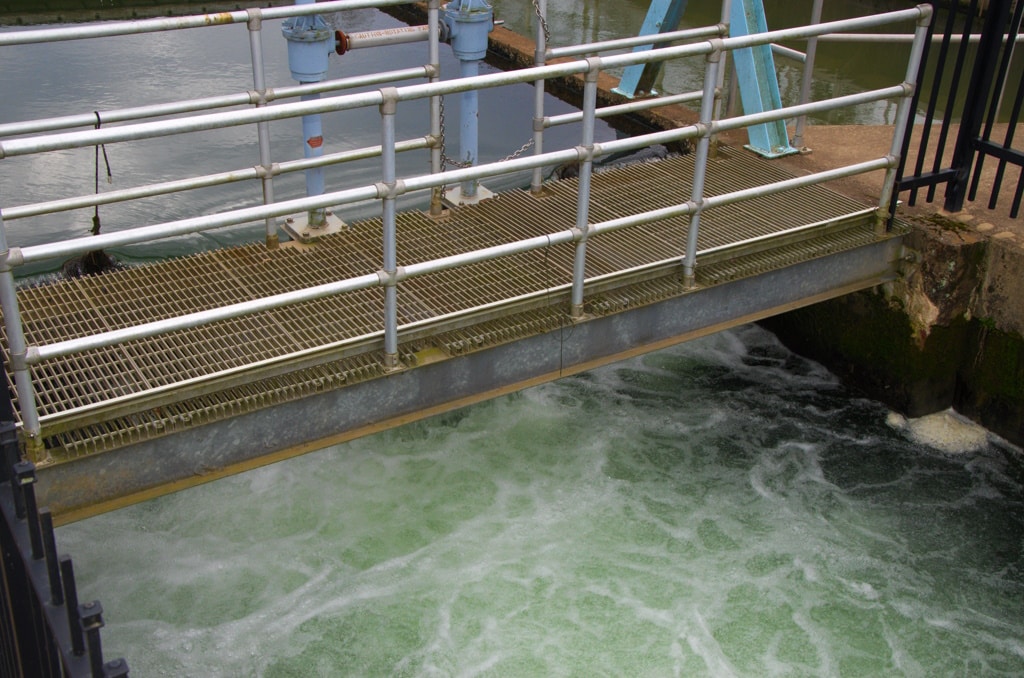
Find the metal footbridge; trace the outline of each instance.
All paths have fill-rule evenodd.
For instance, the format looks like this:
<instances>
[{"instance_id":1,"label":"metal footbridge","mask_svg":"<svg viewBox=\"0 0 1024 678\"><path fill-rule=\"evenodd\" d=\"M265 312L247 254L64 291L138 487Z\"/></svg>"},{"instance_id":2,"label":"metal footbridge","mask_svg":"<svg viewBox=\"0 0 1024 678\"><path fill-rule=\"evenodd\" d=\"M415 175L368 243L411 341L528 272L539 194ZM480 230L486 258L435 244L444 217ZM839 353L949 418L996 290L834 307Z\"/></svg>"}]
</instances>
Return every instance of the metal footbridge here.
<instances>
[{"instance_id":1,"label":"metal footbridge","mask_svg":"<svg viewBox=\"0 0 1024 678\"><path fill-rule=\"evenodd\" d=\"M290 17L284 31L323 33L318 23L296 28L295 19L397 2L340 0L194 17L0 33L0 46L222 24L243 24L249 29L255 88L244 95L0 125L2 162L70 149L162 138L174 144L196 131L248 125L259 137L260 163L252 168L28 205L3 206L0 224L0 291L8 378L23 454L38 466L40 500L64 518L209 479L890 280L896 275L904 228L887 213L904 128L897 124L890 155L797 178L754 152L718 143L719 133L888 98L907 106L929 12L927 7L782 31L730 36L725 22L684 35L682 44L588 58L635 43L547 49L539 27L536 67L478 76L470 66L449 80L439 74L439 37L457 41L460 23L444 28L439 2L428 3L429 24L384 35L344 35L346 48L423 40L429 44L428 63L410 69L331 81L298 73L300 85L272 89L264 82L260 37L273 20ZM724 118L721 103L723 65L731 50L893 23L917 29L906 82L855 95ZM442 157L441 98L529 82L539 94L552 78L580 78L584 89L581 113L547 116L538 95L531 153L482 164L471 139L460 138L460 162L450 169ZM41 244L9 245L19 219L242 180L259 184L253 204L191 218ZM665 98L699 102L699 122L599 144L594 139L595 119L666 104L657 97L597 108L598 76L610 69L684 58L702 58L706 75L702 91ZM126 245L254 223L257 242L45 284L20 284L14 277L20 268ZM266 130L271 121L302 117L307 141L318 137L318 115L341 115L364 107L380 112L380 145L326 154L318 141L303 159L274 160ZM377 175L354 187L326 190L314 172L330 164L378 156ZM877 202L865 206L828 188L829 181L875 170L886 174ZM420 138L396 139L396 119L410 101L430 101L429 127ZM274 178L292 171L307 172L307 195L276 198ZM544 131L557 124L579 124L579 145L545 149ZM608 158L662 144L678 151L654 161L607 163ZM342 224L345 204L379 200L381 216ZM398 176L397 153L428 154L430 172ZM523 173L523 187L488 195L489 178ZM397 199L422 194L422 209L398 210ZM543 180L551 168L568 165L577 177ZM466 25L479 22L473 2L465 2ZM424 83L378 87L416 76ZM463 62L483 57L464 47Z\"/></svg>"}]
</instances>

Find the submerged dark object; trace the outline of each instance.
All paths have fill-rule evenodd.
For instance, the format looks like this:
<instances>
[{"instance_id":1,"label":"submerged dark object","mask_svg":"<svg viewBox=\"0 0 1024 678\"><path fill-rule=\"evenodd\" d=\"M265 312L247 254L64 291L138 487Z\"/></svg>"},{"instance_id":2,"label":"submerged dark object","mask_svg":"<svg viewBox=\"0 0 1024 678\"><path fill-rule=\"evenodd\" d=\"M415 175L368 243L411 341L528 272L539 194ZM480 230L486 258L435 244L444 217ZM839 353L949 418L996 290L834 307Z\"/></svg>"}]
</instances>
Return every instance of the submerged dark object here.
<instances>
[{"instance_id":1,"label":"submerged dark object","mask_svg":"<svg viewBox=\"0 0 1024 678\"><path fill-rule=\"evenodd\" d=\"M690 151L689 146L684 142L673 142L663 145L656 145L634 151L627 151L614 154L593 163L595 171L631 164L661 160L676 155L685 155ZM573 160L558 166L554 171L552 176L559 180L578 178L580 165L579 160Z\"/></svg>"},{"instance_id":2,"label":"submerged dark object","mask_svg":"<svg viewBox=\"0 0 1024 678\"><path fill-rule=\"evenodd\" d=\"M123 269L124 265L119 262L112 256L100 249L88 252L79 257L75 257L64 262L61 272L66 279L74 279Z\"/></svg>"}]
</instances>

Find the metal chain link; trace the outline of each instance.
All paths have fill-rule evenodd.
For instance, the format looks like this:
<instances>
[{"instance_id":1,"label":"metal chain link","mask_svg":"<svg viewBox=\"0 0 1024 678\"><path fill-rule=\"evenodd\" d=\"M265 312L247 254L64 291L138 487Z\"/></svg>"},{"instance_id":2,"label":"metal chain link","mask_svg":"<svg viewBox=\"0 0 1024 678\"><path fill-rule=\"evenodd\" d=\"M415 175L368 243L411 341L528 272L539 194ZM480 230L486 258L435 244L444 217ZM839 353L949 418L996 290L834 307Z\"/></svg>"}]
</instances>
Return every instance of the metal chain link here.
<instances>
[{"instance_id":1,"label":"metal chain link","mask_svg":"<svg viewBox=\"0 0 1024 678\"><path fill-rule=\"evenodd\" d=\"M440 96L440 137L442 172L449 165L455 167L462 168L471 167L472 163L468 161L462 161L450 158L445 152L445 113L444 96ZM520 156L528 150L534 145L534 139L530 139L517 150L501 159L497 162L503 162L514 159Z\"/></svg>"},{"instance_id":2,"label":"metal chain link","mask_svg":"<svg viewBox=\"0 0 1024 678\"><path fill-rule=\"evenodd\" d=\"M453 159L446 155L445 150L445 97L441 95L439 108L440 130L441 169L443 172L449 165L459 168L463 168L473 166L470 162ZM442 185L442 190L445 188Z\"/></svg>"},{"instance_id":3,"label":"metal chain link","mask_svg":"<svg viewBox=\"0 0 1024 678\"><path fill-rule=\"evenodd\" d=\"M464 168L472 166L472 162L453 159L445 154L445 98L441 95L439 108L441 164L442 172L449 166ZM532 0L534 10L544 34L546 45L550 43L551 35L547 22L541 11L539 0ZM503 162L517 158L534 146L535 140L531 138L517 150L498 161ZM442 186L440 191L444 192L446 187Z\"/></svg>"},{"instance_id":4,"label":"metal chain link","mask_svg":"<svg viewBox=\"0 0 1024 678\"><path fill-rule=\"evenodd\" d=\"M545 41L545 47L549 47L551 36L549 28L545 18L542 14L538 0L532 0L536 15L544 33Z\"/></svg>"}]
</instances>

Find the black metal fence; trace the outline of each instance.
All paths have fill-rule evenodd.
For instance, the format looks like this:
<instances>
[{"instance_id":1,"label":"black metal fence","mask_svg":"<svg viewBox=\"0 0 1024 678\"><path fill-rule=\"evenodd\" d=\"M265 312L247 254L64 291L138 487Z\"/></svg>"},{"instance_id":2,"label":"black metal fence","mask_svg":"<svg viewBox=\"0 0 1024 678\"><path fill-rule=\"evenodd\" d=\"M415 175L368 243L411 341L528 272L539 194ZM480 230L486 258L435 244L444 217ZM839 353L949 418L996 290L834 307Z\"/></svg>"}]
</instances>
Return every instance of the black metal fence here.
<instances>
[{"instance_id":1,"label":"black metal fence","mask_svg":"<svg viewBox=\"0 0 1024 678\"><path fill-rule=\"evenodd\" d=\"M909 190L908 204L915 205L920 189L927 189L926 201L933 201L938 187L945 184L944 209L953 212L962 210L965 200L976 201L986 158L998 163L988 201L988 209L996 209L1008 165L1018 173L1009 213L1011 218L1019 217L1024 180L1024 151L1013 148L1015 127L1020 118L1024 89L1024 82L1012 64L1016 39L1020 32L1024 1L1006 0L972 0L969 4L931 2L935 5L953 6L942 14L937 13L930 32L941 31L941 40L926 48L914 102L909 112L911 124L916 120L922 92L929 91L914 168L905 167L912 135L905 140L894 200ZM998 118L1008 110L1007 126L1001 140L994 137ZM969 35L981 32L976 51L970 44ZM969 66L972 49L973 65Z\"/></svg>"},{"instance_id":2,"label":"black metal fence","mask_svg":"<svg viewBox=\"0 0 1024 678\"><path fill-rule=\"evenodd\" d=\"M13 409L9 393L4 389L0 396L0 544L0 666L0 676L32 678L68 677L73 678L115 678L129 675L127 663L122 659L104 663L100 635L103 624L102 609L97 600L79 605L72 561L68 555L58 555L50 510L37 507L34 484L36 477L34 464L20 459Z\"/></svg>"}]
</instances>

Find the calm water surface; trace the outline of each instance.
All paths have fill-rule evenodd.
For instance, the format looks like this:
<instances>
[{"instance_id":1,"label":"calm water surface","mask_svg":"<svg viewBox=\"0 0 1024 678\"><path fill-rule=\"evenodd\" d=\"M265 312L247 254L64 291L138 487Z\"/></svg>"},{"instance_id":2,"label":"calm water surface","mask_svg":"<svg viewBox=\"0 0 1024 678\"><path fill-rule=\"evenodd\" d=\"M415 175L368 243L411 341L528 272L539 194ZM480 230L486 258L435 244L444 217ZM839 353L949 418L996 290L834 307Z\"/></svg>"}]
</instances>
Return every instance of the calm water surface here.
<instances>
[{"instance_id":1,"label":"calm water surface","mask_svg":"<svg viewBox=\"0 0 1024 678\"><path fill-rule=\"evenodd\" d=\"M61 528L60 547L75 556L82 599L100 598L105 606L107 656L126 656L136 676L484 675L509 676L1021 675L1024 671L1021 611L1024 602L1022 484L1018 453L986 437L958 454L918 442L887 422L886 408L848 392L823 368L793 355L760 329L742 328ZM165 35L3 51L5 95L0 101L3 122L251 88L245 31L217 28L191 33L184 46ZM206 133L170 148L139 144L108 146L116 187L253 165L257 156L251 129ZM0 163L0 204L7 206L93 190L92 150ZM259 199L258 186L250 184L131 206L102 208L105 231L249 204ZM551 2L557 43L617 33L624 22L639 25L646 3L565 2ZM499 113L529 111L529 90L483 98L483 157L500 158L529 138L528 114L518 129ZM23 245L85 234L92 211L8 222L12 244ZM257 226L117 252L131 263L262 238ZM324 121L333 149L377 144L377 112ZM269 27L265 40L271 83L288 84L283 43ZM374 162L332 171L327 185L377 181L379 167ZM275 152L283 159L298 153L298 122L272 125ZM331 77L372 70L378 57L358 52L332 64ZM346 31L395 26L374 12L346 14ZM529 16L529 3L496 2L511 26ZM687 22L717 21L717 4L691 3ZM819 88L856 82L846 70L824 71ZM403 66L423 59L416 45L388 51ZM278 196L300 195L303 181L298 174L279 183ZM551 148L578 144L578 129L552 137ZM411 154L400 171L425 172L426 156ZM667 84L688 78L685 70L665 75ZM355 217L380 209L371 204L351 210Z\"/></svg>"}]
</instances>

